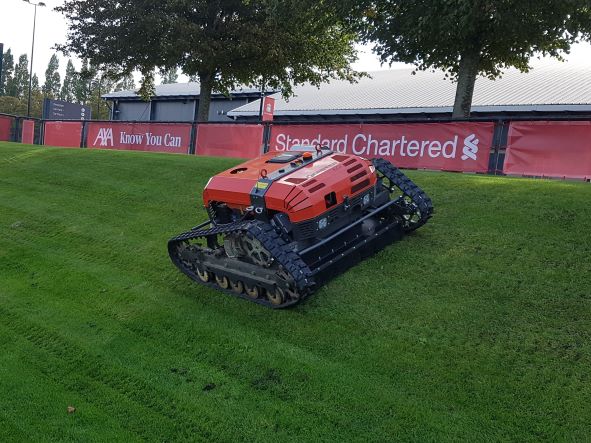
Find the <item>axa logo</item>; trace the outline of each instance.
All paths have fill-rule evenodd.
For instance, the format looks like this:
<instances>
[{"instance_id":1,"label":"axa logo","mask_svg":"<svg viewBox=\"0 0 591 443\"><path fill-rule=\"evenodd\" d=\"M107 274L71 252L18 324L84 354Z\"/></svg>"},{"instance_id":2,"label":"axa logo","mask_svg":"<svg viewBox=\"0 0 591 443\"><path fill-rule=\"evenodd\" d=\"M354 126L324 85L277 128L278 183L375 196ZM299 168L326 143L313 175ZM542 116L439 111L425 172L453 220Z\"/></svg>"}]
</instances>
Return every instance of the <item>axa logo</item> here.
<instances>
[{"instance_id":1,"label":"axa logo","mask_svg":"<svg viewBox=\"0 0 591 443\"><path fill-rule=\"evenodd\" d=\"M472 134L467 137L464 140L463 154L461 158L463 160L471 159L473 160L477 160L477 156L478 150L479 139L477 139L475 134Z\"/></svg>"},{"instance_id":2,"label":"axa logo","mask_svg":"<svg viewBox=\"0 0 591 443\"><path fill-rule=\"evenodd\" d=\"M100 128L97 136L94 142L94 146L97 146L97 143L100 139L100 144L98 144L98 146L113 146L113 132L112 128Z\"/></svg>"}]
</instances>

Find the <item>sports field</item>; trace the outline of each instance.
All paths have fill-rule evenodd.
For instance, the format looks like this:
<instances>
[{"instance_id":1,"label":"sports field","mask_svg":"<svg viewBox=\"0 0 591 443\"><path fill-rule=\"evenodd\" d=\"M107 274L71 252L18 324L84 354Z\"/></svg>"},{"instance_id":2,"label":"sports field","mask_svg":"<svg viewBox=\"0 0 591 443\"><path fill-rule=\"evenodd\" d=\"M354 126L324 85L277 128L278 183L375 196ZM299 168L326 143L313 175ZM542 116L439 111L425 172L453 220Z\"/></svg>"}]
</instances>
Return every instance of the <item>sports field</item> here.
<instances>
[{"instance_id":1,"label":"sports field","mask_svg":"<svg viewBox=\"0 0 591 443\"><path fill-rule=\"evenodd\" d=\"M211 175L235 164L237 160L128 152L52 148L0 143L0 441L356 441L588 441L591 436L591 184L410 171L409 175L433 197L437 215L424 228L345 273L295 309L274 311L195 285L168 263L166 239L206 219L199 193Z\"/></svg>"}]
</instances>

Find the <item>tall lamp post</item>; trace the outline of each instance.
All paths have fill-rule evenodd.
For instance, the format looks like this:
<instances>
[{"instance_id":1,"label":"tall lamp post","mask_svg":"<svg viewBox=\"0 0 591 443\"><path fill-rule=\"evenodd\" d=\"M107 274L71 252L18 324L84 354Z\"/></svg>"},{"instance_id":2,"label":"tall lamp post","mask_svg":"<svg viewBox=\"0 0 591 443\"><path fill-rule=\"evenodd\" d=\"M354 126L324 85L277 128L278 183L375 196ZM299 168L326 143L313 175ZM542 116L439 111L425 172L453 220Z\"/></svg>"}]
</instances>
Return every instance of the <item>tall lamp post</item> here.
<instances>
[{"instance_id":1,"label":"tall lamp post","mask_svg":"<svg viewBox=\"0 0 591 443\"><path fill-rule=\"evenodd\" d=\"M30 117L31 103L32 82L33 68L34 48L35 40L36 18L36 14L37 6L44 7L47 5L43 2L35 3L29 0L22 0L25 2L34 6L34 15L33 30L32 43L31 56L30 69L29 82L28 99L27 112L27 116Z\"/></svg>"}]
</instances>

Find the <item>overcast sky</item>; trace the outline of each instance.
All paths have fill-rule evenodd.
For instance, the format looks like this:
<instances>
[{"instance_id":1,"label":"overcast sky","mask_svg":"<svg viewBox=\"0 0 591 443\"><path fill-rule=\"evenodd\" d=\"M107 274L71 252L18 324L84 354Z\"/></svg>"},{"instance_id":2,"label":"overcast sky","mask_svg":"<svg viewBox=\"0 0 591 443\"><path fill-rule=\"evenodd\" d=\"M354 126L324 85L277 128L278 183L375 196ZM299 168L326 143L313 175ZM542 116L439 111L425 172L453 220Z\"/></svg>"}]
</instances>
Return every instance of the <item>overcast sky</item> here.
<instances>
[{"instance_id":1,"label":"overcast sky","mask_svg":"<svg viewBox=\"0 0 591 443\"><path fill-rule=\"evenodd\" d=\"M0 0L0 43L4 43L5 51L11 47L16 62L20 54L27 53L30 57L34 7L21 0ZM37 23L34 66L34 71L39 77L41 84L44 80L44 71L53 52L52 47L57 43L64 43L67 29L66 20L59 14L53 11L53 7L60 5L64 0L44 0L47 7L37 7ZM386 66L381 66L378 59L368 47L360 47L359 61L355 66L356 70L371 71L390 68ZM591 44L580 44L573 48L572 53L567 57L569 62L591 64ZM67 60L60 53L60 71L63 77ZM75 66L79 69L80 63L74 59ZM405 66L397 63L394 67Z\"/></svg>"}]
</instances>

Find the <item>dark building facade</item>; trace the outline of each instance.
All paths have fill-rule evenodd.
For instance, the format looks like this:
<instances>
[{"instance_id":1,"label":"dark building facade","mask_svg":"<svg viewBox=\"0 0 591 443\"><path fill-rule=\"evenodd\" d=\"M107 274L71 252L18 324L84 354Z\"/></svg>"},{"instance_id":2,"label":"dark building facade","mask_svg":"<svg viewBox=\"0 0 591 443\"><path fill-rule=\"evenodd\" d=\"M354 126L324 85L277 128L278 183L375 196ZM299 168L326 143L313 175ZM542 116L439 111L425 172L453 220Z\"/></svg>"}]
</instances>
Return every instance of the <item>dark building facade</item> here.
<instances>
[{"instance_id":1,"label":"dark building facade","mask_svg":"<svg viewBox=\"0 0 591 443\"><path fill-rule=\"evenodd\" d=\"M198 83L177 83L156 86L154 95L148 103L144 101L133 91L120 91L101 96L109 103L111 111L111 120L130 121L182 121L191 122L196 120L200 91ZM212 95L209 117L210 122L224 122L233 121L226 114L233 109L240 107L260 98L260 91L255 89L243 88L231 92L229 96L217 93Z\"/></svg>"}]
</instances>

